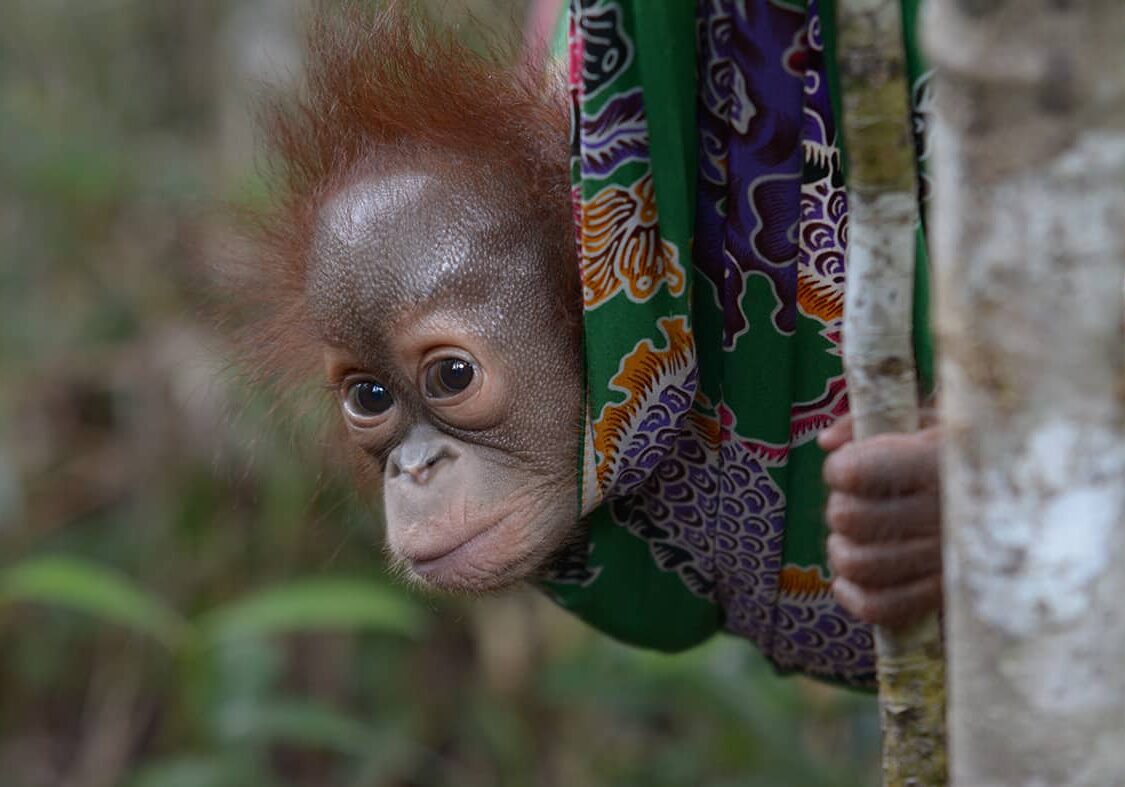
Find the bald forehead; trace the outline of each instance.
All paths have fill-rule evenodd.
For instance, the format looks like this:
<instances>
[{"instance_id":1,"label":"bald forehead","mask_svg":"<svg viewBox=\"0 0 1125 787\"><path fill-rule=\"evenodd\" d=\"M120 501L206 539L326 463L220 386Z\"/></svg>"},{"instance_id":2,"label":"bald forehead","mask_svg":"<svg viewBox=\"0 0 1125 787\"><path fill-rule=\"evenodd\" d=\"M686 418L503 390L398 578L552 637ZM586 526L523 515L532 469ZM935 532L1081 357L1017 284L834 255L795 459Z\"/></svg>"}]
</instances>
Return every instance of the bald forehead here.
<instances>
[{"instance_id":1,"label":"bald forehead","mask_svg":"<svg viewBox=\"0 0 1125 787\"><path fill-rule=\"evenodd\" d=\"M445 278L453 274L482 246L487 246L491 232L485 231L491 217L474 205L475 201L434 175L415 172L403 172L354 184L335 195L325 206L320 214L310 267L312 274L333 277L339 267L347 268L343 275L374 279L383 295L397 298L399 289L412 289L414 295L424 297Z\"/></svg>"},{"instance_id":2,"label":"bald forehead","mask_svg":"<svg viewBox=\"0 0 1125 787\"><path fill-rule=\"evenodd\" d=\"M321 210L308 267L307 290L315 319L339 341L362 341L367 338L356 335L358 329L384 328L408 316L435 309L458 310L484 330L498 318L512 319L515 302L539 291L543 273L542 245L526 232L519 232L519 218L513 208L504 209L498 195L485 193L485 177L457 177L420 170L404 170L357 182L334 195Z\"/></svg>"},{"instance_id":3,"label":"bald forehead","mask_svg":"<svg viewBox=\"0 0 1125 787\"><path fill-rule=\"evenodd\" d=\"M346 251L358 252L371 242L373 231L380 226L393 224L401 220L403 212L420 206L428 188L433 183L434 175L412 172L402 172L389 175L376 181L372 180L358 183L346 188L331 198L322 210L318 224L318 243Z\"/></svg>"}]
</instances>

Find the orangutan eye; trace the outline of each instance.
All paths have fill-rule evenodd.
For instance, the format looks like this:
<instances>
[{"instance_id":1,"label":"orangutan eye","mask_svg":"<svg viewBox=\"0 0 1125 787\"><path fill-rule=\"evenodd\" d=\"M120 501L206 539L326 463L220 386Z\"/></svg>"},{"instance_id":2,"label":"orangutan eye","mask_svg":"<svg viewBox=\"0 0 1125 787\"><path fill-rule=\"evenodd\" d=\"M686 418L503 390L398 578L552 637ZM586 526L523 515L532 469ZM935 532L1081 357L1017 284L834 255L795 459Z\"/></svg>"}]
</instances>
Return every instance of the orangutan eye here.
<instances>
[{"instance_id":1,"label":"orangutan eye","mask_svg":"<svg viewBox=\"0 0 1125 787\"><path fill-rule=\"evenodd\" d=\"M435 399L442 399L454 397L466 390L472 384L475 374L474 364L461 358L452 357L439 360L431 364L426 370L424 380L424 387L426 396Z\"/></svg>"},{"instance_id":2,"label":"orangutan eye","mask_svg":"<svg viewBox=\"0 0 1125 787\"><path fill-rule=\"evenodd\" d=\"M373 380L359 380L350 384L346 390L344 404L345 408L350 415L356 418L369 418L384 414L393 406L394 400L390 393L384 386Z\"/></svg>"}]
</instances>

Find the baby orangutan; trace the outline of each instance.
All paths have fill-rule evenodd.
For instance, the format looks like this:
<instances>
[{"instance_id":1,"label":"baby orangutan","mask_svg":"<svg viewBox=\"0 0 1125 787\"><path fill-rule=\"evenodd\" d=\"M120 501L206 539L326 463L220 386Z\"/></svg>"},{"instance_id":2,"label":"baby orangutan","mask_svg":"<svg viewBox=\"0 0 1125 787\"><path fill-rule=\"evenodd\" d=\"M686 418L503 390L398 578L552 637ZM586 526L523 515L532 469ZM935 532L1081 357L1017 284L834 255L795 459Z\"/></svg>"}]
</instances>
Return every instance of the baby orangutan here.
<instances>
[{"instance_id":1,"label":"baby orangutan","mask_svg":"<svg viewBox=\"0 0 1125 787\"><path fill-rule=\"evenodd\" d=\"M240 298L257 304L253 348L265 372L292 380L325 373L365 483L382 486L388 550L413 578L442 590L471 593L494 590L535 576L561 548L581 533L578 480L585 401L580 288L569 179L568 99L560 80L526 65L500 67L431 32L420 45L405 12L355 13L320 20L311 37L307 83L301 95L275 104L267 128L279 174L273 206L259 216L251 280ZM828 459L830 550L840 601L868 621L898 622L938 604L940 561L936 476L937 432L851 443L846 420L821 437Z\"/></svg>"},{"instance_id":2,"label":"baby orangutan","mask_svg":"<svg viewBox=\"0 0 1125 787\"><path fill-rule=\"evenodd\" d=\"M573 295L576 284L564 274L577 266L556 233L535 214L532 200L513 197L520 191L502 162L474 161L435 149L423 157L391 156L374 163L362 178L339 189L321 209L309 257L306 294L311 315L324 340L326 369L350 436L365 457L382 470L388 546L392 555L426 583L452 591L485 591L529 575L551 556L577 525L576 452L582 395L582 362L576 323L558 289Z\"/></svg>"}]
</instances>

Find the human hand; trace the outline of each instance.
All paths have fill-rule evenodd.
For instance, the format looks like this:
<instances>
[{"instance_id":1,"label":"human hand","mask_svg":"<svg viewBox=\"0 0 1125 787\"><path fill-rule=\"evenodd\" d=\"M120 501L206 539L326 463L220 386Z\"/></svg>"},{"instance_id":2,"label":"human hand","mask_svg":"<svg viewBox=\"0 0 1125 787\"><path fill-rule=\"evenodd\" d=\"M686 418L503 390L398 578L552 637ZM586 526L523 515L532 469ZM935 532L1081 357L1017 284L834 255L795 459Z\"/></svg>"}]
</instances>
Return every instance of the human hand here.
<instances>
[{"instance_id":1,"label":"human hand","mask_svg":"<svg viewBox=\"0 0 1125 787\"><path fill-rule=\"evenodd\" d=\"M846 416L818 436L818 445L829 453L824 465L824 477L830 491L825 516L831 531L827 543L829 565L834 574L833 589L839 603L863 621L895 627L910 623L941 607L941 512L939 478L940 426L931 426L911 434L882 434L860 441L853 440L852 416Z\"/></svg>"}]
</instances>

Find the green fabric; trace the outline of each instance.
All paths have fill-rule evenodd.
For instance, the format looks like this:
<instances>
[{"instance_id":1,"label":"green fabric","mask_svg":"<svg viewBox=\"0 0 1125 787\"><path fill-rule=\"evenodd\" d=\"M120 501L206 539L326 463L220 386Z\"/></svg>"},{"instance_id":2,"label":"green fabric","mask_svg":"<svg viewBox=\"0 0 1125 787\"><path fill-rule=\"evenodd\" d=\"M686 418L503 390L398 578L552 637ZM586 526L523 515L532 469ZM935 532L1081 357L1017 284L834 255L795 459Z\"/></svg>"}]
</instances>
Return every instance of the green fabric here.
<instances>
[{"instance_id":1,"label":"green fabric","mask_svg":"<svg viewBox=\"0 0 1125 787\"><path fill-rule=\"evenodd\" d=\"M605 201L637 208L642 198L629 191L648 178L660 188L650 187L647 198L656 200L661 219L660 239L674 249L682 279L678 298L663 291L644 304L625 298L612 298L599 309L589 307L593 300L587 292L586 337L597 337L597 348L587 347L587 379L610 380L618 371L620 358L633 350L638 340L637 333L619 331L619 325L642 326L645 336L656 343L662 339L656 324L660 315L683 309L689 284L690 266L680 261L681 249L690 250L697 142L694 115L696 92L694 75L696 54L693 39L678 32L692 29L696 13L692 4L666 2L658 13L638 13L633 3L621 4L619 23L630 30L634 54L617 77L614 90L586 99L582 112L597 114L617 95L616 85L632 85L661 100L645 107L650 116L651 151L642 161L627 161L606 178L583 176L580 157L575 157L574 172L583 201L590 202L602 194ZM602 569L602 561L612 564L612 581L595 581L589 584L547 583L556 601L621 640L650 648L673 651L692 646L712 635L721 626L721 607L689 591L676 573L656 569L647 543L619 526L607 506L598 506L588 515L589 542L598 545L592 572ZM588 386L589 412L598 413L619 398L607 385Z\"/></svg>"},{"instance_id":2,"label":"green fabric","mask_svg":"<svg viewBox=\"0 0 1125 787\"><path fill-rule=\"evenodd\" d=\"M684 648L724 629L755 641L777 667L855 683L869 682L875 665L870 631L834 604L824 552L822 453L813 438L847 409L839 349L846 217L832 8L793 0L690 4L675 0L572 0L569 21L571 89L576 130L572 162L584 295L589 425L583 468L583 508L589 515L589 539L560 560L545 587L560 604L624 641L665 650ZM923 380L932 380L932 349L925 323L928 298L924 240L919 229L915 348ZM916 105L929 92L912 27L906 37ZM915 20L917 2L904 0L904 19Z\"/></svg>"}]
</instances>

